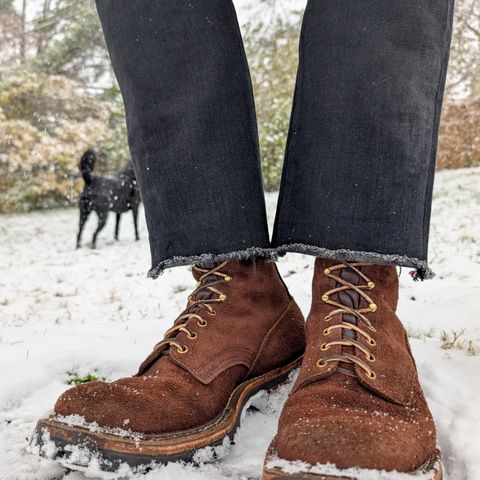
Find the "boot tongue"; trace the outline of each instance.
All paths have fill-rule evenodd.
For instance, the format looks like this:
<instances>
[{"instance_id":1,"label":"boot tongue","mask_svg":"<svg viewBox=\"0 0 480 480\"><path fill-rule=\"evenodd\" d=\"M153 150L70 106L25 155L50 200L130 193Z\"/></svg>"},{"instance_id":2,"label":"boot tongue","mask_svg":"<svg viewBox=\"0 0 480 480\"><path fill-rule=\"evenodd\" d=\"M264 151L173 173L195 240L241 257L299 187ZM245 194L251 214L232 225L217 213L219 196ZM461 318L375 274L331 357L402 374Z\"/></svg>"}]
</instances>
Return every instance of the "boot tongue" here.
<instances>
[{"instance_id":1,"label":"boot tongue","mask_svg":"<svg viewBox=\"0 0 480 480\"><path fill-rule=\"evenodd\" d=\"M337 294L339 303L340 303L353 309L359 308L360 304L360 296L355 290L345 290ZM359 281L359 276L355 272L348 268L341 269L340 276L343 279L354 285L358 285ZM353 330L344 330L342 332L342 339L347 340L356 339L358 334ZM342 316L342 321L346 323L350 323L357 326L357 318L351 314L344 313ZM355 375L354 365L346 362L340 362L340 368L346 371L350 374ZM355 351L354 347L342 346L342 352L354 355ZM337 283L337 287L342 286Z\"/></svg>"},{"instance_id":2,"label":"boot tongue","mask_svg":"<svg viewBox=\"0 0 480 480\"><path fill-rule=\"evenodd\" d=\"M137 376L159 368L162 361L167 360L170 356L170 349L167 348L154 358L151 354L141 365ZM213 296L213 292L205 289L199 289L191 301L206 300ZM203 278L201 284L206 287L209 284L218 280L219 276L212 274ZM204 273L192 267L192 274L196 281L200 283L200 279ZM217 263L205 263L197 266L202 269L207 270L211 270L217 266ZM203 309L199 306L194 306L192 307L187 307L185 312L191 313L195 313Z\"/></svg>"},{"instance_id":3,"label":"boot tongue","mask_svg":"<svg viewBox=\"0 0 480 480\"><path fill-rule=\"evenodd\" d=\"M198 264L197 267L204 270L211 270L215 268L218 264L218 263L213 262L207 263L209 262L204 262L206 263ZM192 274L196 281L199 282L201 277L205 273L200 271L195 268L192 268ZM218 277L213 274L208 276L203 280L203 283L206 283L210 281L215 281ZM208 279L211 278L210 280Z\"/></svg>"},{"instance_id":4,"label":"boot tongue","mask_svg":"<svg viewBox=\"0 0 480 480\"><path fill-rule=\"evenodd\" d=\"M213 296L213 292L206 289L199 289L195 295L192 299L194 301L205 300L209 299ZM211 274L204 277L201 281L201 285L206 286L218 280L219 276L215 274ZM219 263L210 262L212 263L203 263L197 266L204 270L211 270L215 268ZM198 270L192 267L192 275L198 283L202 277L205 273ZM187 309L190 312L194 313L201 309L198 305Z\"/></svg>"}]
</instances>

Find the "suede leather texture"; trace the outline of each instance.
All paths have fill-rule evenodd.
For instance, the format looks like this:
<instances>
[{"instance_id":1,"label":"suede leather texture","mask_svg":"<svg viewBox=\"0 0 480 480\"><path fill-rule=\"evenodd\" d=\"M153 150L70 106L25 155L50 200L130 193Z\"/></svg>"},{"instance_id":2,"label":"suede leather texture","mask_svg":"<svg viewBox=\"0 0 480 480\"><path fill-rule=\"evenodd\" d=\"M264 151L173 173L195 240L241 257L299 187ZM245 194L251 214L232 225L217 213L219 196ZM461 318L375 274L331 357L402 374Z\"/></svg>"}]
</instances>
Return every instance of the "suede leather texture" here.
<instances>
[{"instance_id":1,"label":"suede leather texture","mask_svg":"<svg viewBox=\"0 0 480 480\"><path fill-rule=\"evenodd\" d=\"M184 332L177 333L175 341L188 347L188 353L179 354L176 348L168 346L160 352L156 351L145 360L136 376L111 382L93 382L75 387L64 393L56 402L55 413L64 416L79 414L89 423L96 422L100 427L119 428L145 434L158 434L178 432L200 426L212 420L223 411L233 390L242 382L288 364L303 354L305 347L304 319L298 307L292 299L279 275L275 265L259 259L255 262L247 261L227 263L221 271L231 277L230 281L215 287L227 296L224 302L214 304L215 315L210 315L205 311L198 312L207 322L207 326L199 327L195 319L191 320L188 328L198 336L190 340Z\"/></svg>"},{"instance_id":2,"label":"suede leather texture","mask_svg":"<svg viewBox=\"0 0 480 480\"><path fill-rule=\"evenodd\" d=\"M301 460L313 465L331 463L342 469L354 467L392 471L411 472L418 468L435 453L436 443L435 427L421 388L405 330L395 313L398 299L398 279L395 267L372 265L359 268L376 286L366 292L377 306L377 311L365 314L377 331L370 330L359 321L358 325L376 341L376 346L369 345L359 334L356 339L377 357L375 361L368 362L364 353L356 347L334 346L324 352L319 348L323 343L341 339L341 329L336 329L326 336L325 328L342 322L341 313L326 321L324 317L335 308L322 301L322 295L339 285L324 274L325 269L340 262L316 259L311 312L307 320L307 349L299 376L280 417L276 444L278 455L287 460ZM377 378L371 379L362 368L337 361L327 362L325 367L316 365L318 361L342 353L343 348L366 363L375 373ZM360 307L368 306L363 298Z\"/></svg>"}]
</instances>

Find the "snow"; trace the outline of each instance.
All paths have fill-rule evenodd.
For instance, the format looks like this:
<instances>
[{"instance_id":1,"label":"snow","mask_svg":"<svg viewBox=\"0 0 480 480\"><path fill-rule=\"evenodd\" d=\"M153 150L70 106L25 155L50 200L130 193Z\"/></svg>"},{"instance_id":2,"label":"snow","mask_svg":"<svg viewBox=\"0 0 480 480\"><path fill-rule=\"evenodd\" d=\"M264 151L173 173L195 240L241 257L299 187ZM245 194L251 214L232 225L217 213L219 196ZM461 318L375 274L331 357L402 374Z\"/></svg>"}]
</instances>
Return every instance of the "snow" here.
<instances>
[{"instance_id":1,"label":"snow","mask_svg":"<svg viewBox=\"0 0 480 480\"><path fill-rule=\"evenodd\" d=\"M390 472L373 470L368 470L357 468L350 468L341 470L330 464L316 466L312 466L306 463L298 461L296 462L290 462L276 458L267 462L267 467L271 469L277 469L290 474L307 472L312 474L321 475L326 475L343 478L352 478L366 480L434 480L435 473L438 469L439 463L435 464L434 469L426 473L421 472L409 473Z\"/></svg>"},{"instance_id":2,"label":"snow","mask_svg":"<svg viewBox=\"0 0 480 480\"><path fill-rule=\"evenodd\" d=\"M57 397L67 388L68 371L83 375L92 372L111 379L132 374L173 321L185 302L187 293L195 285L187 267L168 270L156 282L146 278L149 261L147 234L142 220L140 242L134 241L132 220L129 215L123 216L119 243L113 242L113 217L100 238L98 250L74 249L78 214L76 210L60 210L30 214L1 216L0 224L0 403L0 480L83 480L88 477L100 478L93 464L85 473L67 472L65 468L28 452L27 441L38 418L50 412ZM448 480L478 480L480 476L479 398L480 386L480 323L478 319L480 291L480 172L479 168L440 172L436 180L431 235L431 265L438 274L435 280L419 283L412 282L406 268L402 271L399 313L409 332L421 379L436 420ZM234 444L223 449L217 462L209 463L213 452L203 451L198 457L199 466L171 464L156 469L141 477L147 480L259 479L266 447L275 433L277 419L288 390L288 385L269 395L264 394L253 401L258 411L247 412ZM291 254L280 260L279 267L288 285L306 315L309 308L312 258ZM277 195L269 194L266 201L272 220ZM84 239L88 243L96 223L91 218ZM444 349L453 338L453 331L462 335L452 348Z\"/></svg>"}]
</instances>

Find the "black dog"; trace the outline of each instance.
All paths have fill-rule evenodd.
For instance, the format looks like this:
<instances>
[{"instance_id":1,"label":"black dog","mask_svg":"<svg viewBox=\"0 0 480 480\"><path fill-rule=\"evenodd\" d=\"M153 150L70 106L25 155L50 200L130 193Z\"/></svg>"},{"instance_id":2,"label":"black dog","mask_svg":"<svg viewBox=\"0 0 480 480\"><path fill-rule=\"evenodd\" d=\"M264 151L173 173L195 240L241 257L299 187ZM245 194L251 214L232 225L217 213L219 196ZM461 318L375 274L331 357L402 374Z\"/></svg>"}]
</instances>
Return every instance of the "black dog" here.
<instances>
[{"instance_id":1,"label":"black dog","mask_svg":"<svg viewBox=\"0 0 480 480\"><path fill-rule=\"evenodd\" d=\"M96 248L97 237L99 233L106 225L109 211L116 212L115 240L118 240L120 219L122 213L132 210L134 222L136 240L139 240L138 227L138 209L141 199L131 160L119 173L109 177L92 175L97 157L95 151L87 150L81 158L79 166L85 185L79 201L80 215L79 230L77 238L77 249L81 244L81 237L83 229L89 215L92 211L96 212L99 220L97 228L93 236L92 248Z\"/></svg>"}]
</instances>

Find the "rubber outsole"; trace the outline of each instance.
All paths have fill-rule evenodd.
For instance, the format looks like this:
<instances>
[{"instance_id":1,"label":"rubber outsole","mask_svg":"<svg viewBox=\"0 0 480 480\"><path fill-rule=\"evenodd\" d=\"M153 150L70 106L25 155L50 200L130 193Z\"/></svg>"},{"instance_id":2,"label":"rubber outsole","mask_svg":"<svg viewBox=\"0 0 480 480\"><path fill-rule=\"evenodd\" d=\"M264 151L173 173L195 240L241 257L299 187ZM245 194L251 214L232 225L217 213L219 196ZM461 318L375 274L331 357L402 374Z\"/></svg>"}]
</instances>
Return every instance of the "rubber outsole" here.
<instances>
[{"instance_id":1,"label":"rubber outsole","mask_svg":"<svg viewBox=\"0 0 480 480\"><path fill-rule=\"evenodd\" d=\"M357 480L358 476L353 476L339 471L338 475L324 474L305 472L288 473L279 468L267 468L269 462L278 458L276 451L274 438L267 452L263 473L262 480ZM418 473L431 474L428 480L442 480L443 476L441 461L441 455L438 449L427 462L417 470L412 472L406 472L405 475L411 475L413 480L418 477ZM382 479L387 478L386 476L381 476Z\"/></svg>"},{"instance_id":2,"label":"rubber outsole","mask_svg":"<svg viewBox=\"0 0 480 480\"><path fill-rule=\"evenodd\" d=\"M30 442L37 447L40 455L68 464L69 468L85 468L85 463L94 457L101 470L108 472L115 472L125 463L135 469L176 461L191 461L197 451L206 447L213 447L223 444L226 437L232 440L240 424L242 411L250 399L260 391L269 390L285 382L291 372L301 364L302 356L289 364L243 383L234 390L223 412L215 419L197 428L169 434L156 435L134 434L130 436L122 436L99 430L92 431L85 427L70 425L53 416L39 421ZM72 447L82 447L82 461L77 460L78 455L71 456ZM56 449L50 448L52 441Z\"/></svg>"}]
</instances>

